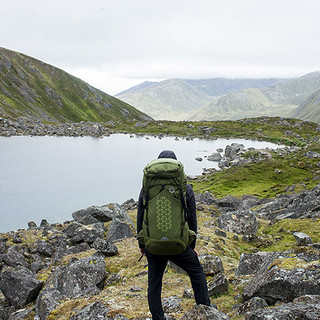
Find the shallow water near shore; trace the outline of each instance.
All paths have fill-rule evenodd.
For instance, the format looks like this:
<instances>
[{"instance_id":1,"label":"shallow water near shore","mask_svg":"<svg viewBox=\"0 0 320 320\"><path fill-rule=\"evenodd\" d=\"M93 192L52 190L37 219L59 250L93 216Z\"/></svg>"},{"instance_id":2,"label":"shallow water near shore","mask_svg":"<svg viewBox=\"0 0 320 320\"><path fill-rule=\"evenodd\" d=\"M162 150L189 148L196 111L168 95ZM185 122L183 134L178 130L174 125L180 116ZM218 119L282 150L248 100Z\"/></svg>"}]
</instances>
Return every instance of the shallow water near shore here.
<instances>
[{"instance_id":1,"label":"shallow water near shore","mask_svg":"<svg viewBox=\"0 0 320 320\"><path fill-rule=\"evenodd\" d=\"M220 148L224 150L226 146L232 143L242 143L247 148L270 148L277 149L278 145L267 142L238 139L222 139L212 140L196 139L190 140L167 137L160 139L156 137L133 137L123 134L115 134L108 137L100 138L84 137L80 138L62 137L38 137L22 136L6 138L0 136L0 232L5 232L22 228L27 228L27 223L32 220L39 224L42 219L47 219L49 223L61 222L72 219L72 212L93 205L102 205L112 202L121 203L131 198L137 199L140 192L143 168L150 161L156 158L161 151L166 149L173 150L176 154L178 159L184 164L187 175L200 175L204 168L218 168L217 162L209 161L205 158ZM205 159L200 162L195 160L196 156Z\"/></svg>"}]
</instances>

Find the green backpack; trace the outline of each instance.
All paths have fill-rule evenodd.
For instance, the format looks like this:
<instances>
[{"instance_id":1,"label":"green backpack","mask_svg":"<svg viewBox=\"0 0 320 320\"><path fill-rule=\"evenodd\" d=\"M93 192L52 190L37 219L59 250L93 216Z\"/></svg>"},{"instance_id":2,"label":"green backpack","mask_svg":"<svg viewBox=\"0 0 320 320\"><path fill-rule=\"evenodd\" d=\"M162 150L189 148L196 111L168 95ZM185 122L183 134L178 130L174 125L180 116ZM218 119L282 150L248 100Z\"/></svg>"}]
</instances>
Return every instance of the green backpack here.
<instances>
[{"instance_id":1,"label":"green backpack","mask_svg":"<svg viewBox=\"0 0 320 320\"><path fill-rule=\"evenodd\" d=\"M151 161L144 169L143 182L144 208L144 213L142 230L138 233L138 241L145 246L150 253L160 255L175 255L183 252L190 243L195 239L196 235L194 231L190 230L187 222L186 189L187 180L182 163L174 159L168 158L162 158Z\"/></svg>"}]
</instances>

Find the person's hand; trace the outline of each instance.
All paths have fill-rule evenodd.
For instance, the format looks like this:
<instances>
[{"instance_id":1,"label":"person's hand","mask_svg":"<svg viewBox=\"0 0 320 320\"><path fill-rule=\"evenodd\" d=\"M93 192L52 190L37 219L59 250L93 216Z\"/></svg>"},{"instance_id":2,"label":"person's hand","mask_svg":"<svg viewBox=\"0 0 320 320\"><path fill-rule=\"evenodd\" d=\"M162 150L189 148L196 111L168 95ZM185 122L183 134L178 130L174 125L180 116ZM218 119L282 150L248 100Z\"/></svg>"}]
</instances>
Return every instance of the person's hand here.
<instances>
[{"instance_id":1,"label":"person's hand","mask_svg":"<svg viewBox=\"0 0 320 320\"><path fill-rule=\"evenodd\" d=\"M142 255L145 255L145 248L140 248L140 251Z\"/></svg>"},{"instance_id":2,"label":"person's hand","mask_svg":"<svg viewBox=\"0 0 320 320\"><path fill-rule=\"evenodd\" d=\"M193 250L198 258L199 255L198 252L194 249Z\"/></svg>"}]
</instances>

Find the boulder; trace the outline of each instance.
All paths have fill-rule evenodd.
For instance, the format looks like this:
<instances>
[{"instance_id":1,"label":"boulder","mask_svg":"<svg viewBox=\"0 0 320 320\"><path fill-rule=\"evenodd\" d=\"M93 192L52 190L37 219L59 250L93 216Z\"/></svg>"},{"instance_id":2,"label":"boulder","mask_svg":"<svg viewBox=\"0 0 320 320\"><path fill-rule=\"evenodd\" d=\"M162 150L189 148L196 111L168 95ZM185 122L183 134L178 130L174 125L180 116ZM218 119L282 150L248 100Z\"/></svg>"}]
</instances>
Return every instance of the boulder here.
<instances>
[{"instance_id":1,"label":"boulder","mask_svg":"<svg viewBox=\"0 0 320 320\"><path fill-rule=\"evenodd\" d=\"M100 238L97 238L93 243L91 246L99 252L106 256L113 256L118 254L118 250L116 246L112 243Z\"/></svg>"},{"instance_id":2,"label":"boulder","mask_svg":"<svg viewBox=\"0 0 320 320\"><path fill-rule=\"evenodd\" d=\"M56 289L52 289L50 288L48 289L44 289L39 295L37 299L36 306L36 312L40 320L46 320L52 311L59 305L61 300L66 299L66 296L62 295L60 291Z\"/></svg>"},{"instance_id":3,"label":"boulder","mask_svg":"<svg viewBox=\"0 0 320 320\"><path fill-rule=\"evenodd\" d=\"M289 302L300 296L308 294L310 295L319 294L320 290L320 264L318 261L307 263L303 260L295 258L281 258L273 261L271 264L265 263L257 273L253 279L248 283L243 292L243 296L244 300L248 300L255 296L263 298L267 301L268 304L273 304L278 301Z\"/></svg>"},{"instance_id":4,"label":"boulder","mask_svg":"<svg viewBox=\"0 0 320 320\"><path fill-rule=\"evenodd\" d=\"M110 206L107 205L103 206L93 206L73 212L72 216L74 220L83 224L93 224L99 221L102 222L107 222L112 220L114 214L113 209L112 209L108 207Z\"/></svg>"},{"instance_id":5,"label":"boulder","mask_svg":"<svg viewBox=\"0 0 320 320\"><path fill-rule=\"evenodd\" d=\"M204 305L197 305L197 306L193 308L187 312L182 316L181 320L230 320L230 318L225 314L219 311L213 307Z\"/></svg>"},{"instance_id":6,"label":"boulder","mask_svg":"<svg viewBox=\"0 0 320 320\"><path fill-rule=\"evenodd\" d=\"M0 320L7 320L9 318L9 314L8 313L3 306L0 305Z\"/></svg>"},{"instance_id":7,"label":"boulder","mask_svg":"<svg viewBox=\"0 0 320 320\"><path fill-rule=\"evenodd\" d=\"M31 302L36 299L43 285L43 282L36 279L33 273L28 269L23 268L19 269L8 268L4 269L0 275L0 289L10 304L17 308L20 308Z\"/></svg>"},{"instance_id":8,"label":"boulder","mask_svg":"<svg viewBox=\"0 0 320 320\"><path fill-rule=\"evenodd\" d=\"M200 254L199 257L199 259L202 265L204 272L206 276L211 276L215 275L219 273L223 273L224 271L223 265L220 257L218 256L206 254Z\"/></svg>"},{"instance_id":9,"label":"boulder","mask_svg":"<svg viewBox=\"0 0 320 320\"><path fill-rule=\"evenodd\" d=\"M96 294L103 285L106 277L106 265L103 256L90 256L75 261L71 261L65 268L56 270L50 279L46 284L45 288L52 288L58 290L63 295L69 298L74 298L86 294Z\"/></svg>"},{"instance_id":10,"label":"boulder","mask_svg":"<svg viewBox=\"0 0 320 320\"><path fill-rule=\"evenodd\" d=\"M277 254L276 254L269 252L258 252L256 253L242 253L240 257L239 264L235 274L236 276L247 275L253 275L257 273L266 262L269 266L275 259L281 257Z\"/></svg>"},{"instance_id":11,"label":"boulder","mask_svg":"<svg viewBox=\"0 0 320 320\"><path fill-rule=\"evenodd\" d=\"M207 157L208 162L209 161L219 161L223 158L222 157L220 153L214 153L210 155Z\"/></svg>"},{"instance_id":12,"label":"boulder","mask_svg":"<svg viewBox=\"0 0 320 320\"><path fill-rule=\"evenodd\" d=\"M238 207L240 205L241 201L235 197L231 195L229 195L222 198L216 200L217 205L218 205L226 211L235 211Z\"/></svg>"},{"instance_id":13,"label":"boulder","mask_svg":"<svg viewBox=\"0 0 320 320\"><path fill-rule=\"evenodd\" d=\"M239 234L243 234L247 235L256 234L258 226L257 220L255 214L250 210L244 210L242 211L237 211L225 213L218 217L217 221L218 227L222 229L227 231L232 232Z\"/></svg>"},{"instance_id":14,"label":"boulder","mask_svg":"<svg viewBox=\"0 0 320 320\"><path fill-rule=\"evenodd\" d=\"M294 232L293 235L296 241L298 246L306 246L313 243L311 237L301 232Z\"/></svg>"},{"instance_id":15,"label":"boulder","mask_svg":"<svg viewBox=\"0 0 320 320\"><path fill-rule=\"evenodd\" d=\"M70 239L71 244L78 244L84 242L86 242L90 244L94 242L97 238L103 238L104 236L105 231L99 222L98 224L88 225L81 225L81 227L77 228L74 233Z\"/></svg>"},{"instance_id":16,"label":"boulder","mask_svg":"<svg viewBox=\"0 0 320 320\"><path fill-rule=\"evenodd\" d=\"M255 311L249 313L245 315L245 320L268 320L272 319L279 320L288 320L292 319L307 320L311 320L320 319L320 304L291 303L287 303L273 308L259 309Z\"/></svg>"},{"instance_id":17,"label":"boulder","mask_svg":"<svg viewBox=\"0 0 320 320\"><path fill-rule=\"evenodd\" d=\"M249 312L251 312L260 309L267 308L268 306L267 302L263 299L259 297L253 297L253 298L247 301L238 308L238 313L239 315L243 315Z\"/></svg>"},{"instance_id":18,"label":"boulder","mask_svg":"<svg viewBox=\"0 0 320 320\"><path fill-rule=\"evenodd\" d=\"M180 310L181 310L181 308L182 300L179 298L175 296L170 296L172 297L167 297L163 298L162 303L163 308L164 312L168 313L172 312L176 312Z\"/></svg>"},{"instance_id":19,"label":"boulder","mask_svg":"<svg viewBox=\"0 0 320 320\"><path fill-rule=\"evenodd\" d=\"M215 203L215 199L210 192L206 191L203 193L199 193L195 194L195 198L196 202L202 203L204 204L211 205Z\"/></svg>"},{"instance_id":20,"label":"boulder","mask_svg":"<svg viewBox=\"0 0 320 320\"><path fill-rule=\"evenodd\" d=\"M21 309L23 310L19 310L11 314L8 320L17 320L30 319L30 315L33 311L34 310L25 309Z\"/></svg>"},{"instance_id":21,"label":"boulder","mask_svg":"<svg viewBox=\"0 0 320 320\"><path fill-rule=\"evenodd\" d=\"M221 273L219 273L213 277L208 283L208 286L209 296L222 294L223 293L227 293L228 291L228 281L225 276Z\"/></svg>"},{"instance_id":22,"label":"boulder","mask_svg":"<svg viewBox=\"0 0 320 320\"><path fill-rule=\"evenodd\" d=\"M29 264L25 259L24 255L17 251L16 247L11 247L8 251L7 253L0 254L0 261L2 261L8 266L16 268L24 267L27 268L29 267Z\"/></svg>"},{"instance_id":23,"label":"boulder","mask_svg":"<svg viewBox=\"0 0 320 320\"><path fill-rule=\"evenodd\" d=\"M36 250L39 254L47 257L51 257L53 255L54 251L54 247L46 241L38 241L36 245Z\"/></svg>"},{"instance_id":24,"label":"boulder","mask_svg":"<svg viewBox=\"0 0 320 320\"><path fill-rule=\"evenodd\" d=\"M96 301L86 306L74 315L70 317L70 320L103 320L107 318L107 314L109 313L109 309L99 301Z\"/></svg>"}]
</instances>

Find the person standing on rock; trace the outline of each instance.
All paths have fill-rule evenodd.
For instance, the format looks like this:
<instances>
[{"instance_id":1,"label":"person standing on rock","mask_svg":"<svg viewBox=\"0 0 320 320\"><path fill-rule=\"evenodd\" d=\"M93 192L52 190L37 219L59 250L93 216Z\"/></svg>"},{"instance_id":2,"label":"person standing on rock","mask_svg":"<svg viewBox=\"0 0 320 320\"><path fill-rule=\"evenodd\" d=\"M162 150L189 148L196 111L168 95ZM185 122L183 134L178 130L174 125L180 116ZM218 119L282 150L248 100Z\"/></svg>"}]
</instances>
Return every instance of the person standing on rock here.
<instances>
[{"instance_id":1,"label":"person standing on rock","mask_svg":"<svg viewBox=\"0 0 320 320\"><path fill-rule=\"evenodd\" d=\"M186 181L182 163L178 161L174 152L169 150L164 150L159 154L158 159L152 161L144 168L143 187L139 196L137 216L137 226L139 246L142 255L146 255L148 262L148 303L153 320L166 320L161 301L162 281L164 272L168 262L171 261L185 271L189 275L197 304L210 305L210 300L205 275L197 254L195 250L197 227L196 204L192 187Z\"/></svg>"}]
</instances>

